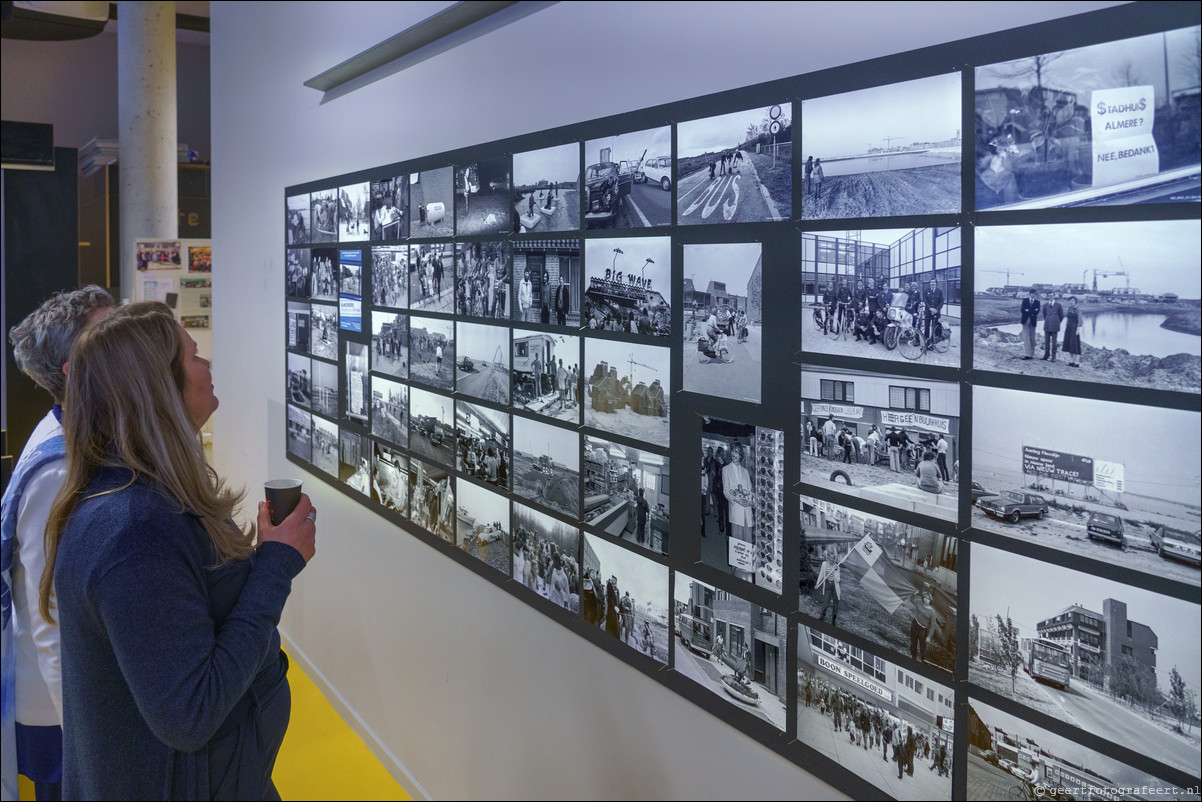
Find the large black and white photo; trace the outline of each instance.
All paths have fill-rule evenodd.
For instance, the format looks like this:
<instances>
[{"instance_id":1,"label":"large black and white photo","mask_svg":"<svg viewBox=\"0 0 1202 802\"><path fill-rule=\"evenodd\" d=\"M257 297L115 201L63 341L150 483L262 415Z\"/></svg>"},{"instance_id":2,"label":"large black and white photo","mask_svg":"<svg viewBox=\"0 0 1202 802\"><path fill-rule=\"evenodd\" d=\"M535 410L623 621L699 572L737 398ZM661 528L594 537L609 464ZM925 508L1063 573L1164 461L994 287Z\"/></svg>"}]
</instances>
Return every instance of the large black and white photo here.
<instances>
[{"instance_id":1,"label":"large black and white photo","mask_svg":"<svg viewBox=\"0 0 1202 802\"><path fill-rule=\"evenodd\" d=\"M339 242L350 242L371 239L370 183L364 182L340 187L338 191Z\"/></svg>"},{"instance_id":2,"label":"large black and white photo","mask_svg":"<svg viewBox=\"0 0 1202 802\"><path fill-rule=\"evenodd\" d=\"M573 142L563 145L515 154L513 158L514 198L513 214L516 222L513 229L516 233L537 233L580 230L580 144Z\"/></svg>"},{"instance_id":3,"label":"large black and white photo","mask_svg":"<svg viewBox=\"0 0 1202 802\"><path fill-rule=\"evenodd\" d=\"M338 278L339 249L334 248L316 248L312 250L310 277L312 286L310 296L313 300L332 301L338 301Z\"/></svg>"},{"instance_id":4,"label":"large black and white photo","mask_svg":"<svg viewBox=\"0 0 1202 802\"><path fill-rule=\"evenodd\" d=\"M975 528L1196 586L1200 586L1198 529L1202 520L1198 499L1198 467L1202 457L1202 423L1197 412L978 386L973 389L972 473L974 505L970 524Z\"/></svg>"},{"instance_id":5,"label":"large black and white photo","mask_svg":"<svg viewBox=\"0 0 1202 802\"><path fill-rule=\"evenodd\" d=\"M802 482L866 500L944 520L958 520L958 488L960 391L957 383L870 372L818 368L801 370Z\"/></svg>"},{"instance_id":6,"label":"large black and white photo","mask_svg":"<svg viewBox=\"0 0 1202 802\"><path fill-rule=\"evenodd\" d=\"M803 188L802 216L803 220L897 216L959 212L961 205L961 158L962 136L960 71L955 71L931 77L808 100L802 102Z\"/></svg>"},{"instance_id":7,"label":"large black and white photo","mask_svg":"<svg viewBox=\"0 0 1202 802\"><path fill-rule=\"evenodd\" d=\"M581 607L579 554L581 546L581 533L579 529L552 516L516 502L512 506L513 542L512 575L515 581L553 603L574 613L579 613Z\"/></svg>"},{"instance_id":8,"label":"large black and white photo","mask_svg":"<svg viewBox=\"0 0 1202 802\"><path fill-rule=\"evenodd\" d=\"M339 238L338 223L338 204L337 189L326 189L310 193L309 198L311 213L309 217L310 225L310 232L309 241L313 243L322 243L337 242Z\"/></svg>"},{"instance_id":9,"label":"large black and white photo","mask_svg":"<svg viewBox=\"0 0 1202 802\"><path fill-rule=\"evenodd\" d=\"M369 368L368 345L347 341L344 366L344 389L343 408L345 417L366 427L369 423L370 391L369 383L370 379Z\"/></svg>"},{"instance_id":10,"label":"large black and white photo","mask_svg":"<svg viewBox=\"0 0 1202 802\"><path fill-rule=\"evenodd\" d=\"M518 241L513 244L513 315L515 320L525 323L540 323L578 329L582 327L582 275L581 242L577 239L559 240L534 240Z\"/></svg>"},{"instance_id":11,"label":"large black and white photo","mask_svg":"<svg viewBox=\"0 0 1202 802\"><path fill-rule=\"evenodd\" d=\"M408 245L372 246L372 279L373 305L378 307L403 308L408 307L409 279Z\"/></svg>"},{"instance_id":12,"label":"large black and white photo","mask_svg":"<svg viewBox=\"0 0 1202 802\"><path fill-rule=\"evenodd\" d=\"M302 353L308 353L310 346L310 305L306 302L287 301L287 347Z\"/></svg>"},{"instance_id":13,"label":"large black and white photo","mask_svg":"<svg viewBox=\"0 0 1202 802\"><path fill-rule=\"evenodd\" d=\"M951 799L951 772L954 735L954 695L952 689L804 624L799 627L797 646L798 667L797 738L804 743L898 800L942 800Z\"/></svg>"},{"instance_id":14,"label":"large black and white photo","mask_svg":"<svg viewBox=\"0 0 1202 802\"><path fill-rule=\"evenodd\" d=\"M582 513L587 526L629 543L663 554L669 553L670 509L669 483L670 479L670 461L668 457L645 449L622 445L593 436L585 436L583 458L584 485Z\"/></svg>"},{"instance_id":15,"label":"large black and white photo","mask_svg":"<svg viewBox=\"0 0 1202 802\"><path fill-rule=\"evenodd\" d=\"M665 448L669 446L670 382L670 348L608 340L585 339L584 375L587 383L584 412L585 425Z\"/></svg>"},{"instance_id":16,"label":"large black and white photo","mask_svg":"<svg viewBox=\"0 0 1202 802\"><path fill-rule=\"evenodd\" d=\"M1197 267L1202 257L1202 231L1196 221L1180 220L980 227L976 230L975 261L973 363L977 369L1194 393L1202 392L1202 287Z\"/></svg>"},{"instance_id":17,"label":"large black and white photo","mask_svg":"<svg viewBox=\"0 0 1202 802\"><path fill-rule=\"evenodd\" d=\"M455 502L455 479L445 468L426 463L416 458L409 458L409 519L418 526L450 543L455 543L455 524L457 517Z\"/></svg>"},{"instance_id":18,"label":"large black and white photo","mask_svg":"<svg viewBox=\"0 0 1202 802\"><path fill-rule=\"evenodd\" d=\"M508 319L510 315L510 243L503 241L484 241L457 244L457 256L455 310L457 316Z\"/></svg>"},{"instance_id":19,"label":"large black and white photo","mask_svg":"<svg viewBox=\"0 0 1202 802\"><path fill-rule=\"evenodd\" d=\"M288 402L310 409L312 405L312 393L311 360L308 356L292 353L287 353L287 378Z\"/></svg>"},{"instance_id":20,"label":"large black and white photo","mask_svg":"<svg viewBox=\"0 0 1202 802\"><path fill-rule=\"evenodd\" d=\"M287 196L286 204L285 244L289 246L309 244L310 197L309 193Z\"/></svg>"},{"instance_id":21,"label":"large black and white photo","mask_svg":"<svg viewBox=\"0 0 1202 802\"><path fill-rule=\"evenodd\" d=\"M455 388L457 393L502 405L509 405L510 391L509 329L501 326L459 322L456 326L455 348L456 358L455 368L456 378Z\"/></svg>"},{"instance_id":22,"label":"large black and white photo","mask_svg":"<svg viewBox=\"0 0 1202 802\"><path fill-rule=\"evenodd\" d=\"M644 180L643 166L645 162L657 164L672 157L670 125L665 127L625 133L585 142L584 204L586 228L638 228L670 225L671 220L671 189Z\"/></svg>"},{"instance_id":23,"label":"large black and white photo","mask_svg":"<svg viewBox=\"0 0 1202 802\"><path fill-rule=\"evenodd\" d=\"M511 463L511 416L507 412L463 401L457 401L455 405L457 447L455 468L465 476L507 490L510 485Z\"/></svg>"},{"instance_id":24,"label":"large black and white photo","mask_svg":"<svg viewBox=\"0 0 1202 802\"><path fill-rule=\"evenodd\" d=\"M452 313L455 307L455 282L454 273L455 247L450 241L409 246L409 296L410 308L417 311Z\"/></svg>"},{"instance_id":25,"label":"large black and white photo","mask_svg":"<svg viewBox=\"0 0 1202 802\"><path fill-rule=\"evenodd\" d=\"M371 379L371 424L372 434L396 446L403 448L408 447L408 386L404 383L373 375Z\"/></svg>"},{"instance_id":26,"label":"large black and white photo","mask_svg":"<svg viewBox=\"0 0 1202 802\"><path fill-rule=\"evenodd\" d=\"M513 491L515 495L554 510L572 519L579 519L580 437L576 430L536 421L520 416L513 416Z\"/></svg>"},{"instance_id":27,"label":"large black and white photo","mask_svg":"<svg viewBox=\"0 0 1202 802\"><path fill-rule=\"evenodd\" d=\"M1200 27L1196 26L1031 56L975 69L976 209L1026 209L1071 206L1120 205L1159 202L1198 202L1200 163L1198 109Z\"/></svg>"},{"instance_id":28,"label":"large black and white photo","mask_svg":"<svg viewBox=\"0 0 1202 802\"><path fill-rule=\"evenodd\" d=\"M338 359L339 344L338 309L335 305L313 303L311 307L310 321L311 325L310 340L310 352L313 356L333 360Z\"/></svg>"},{"instance_id":29,"label":"large black and white photo","mask_svg":"<svg viewBox=\"0 0 1202 802\"><path fill-rule=\"evenodd\" d=\"M792 104L787 100L773 105L677 124L677 223L683 225L700 225L731 222L761 222L790 220L792 208ZM670 188L671 164L669 157L645 159L642 166L643 182L659 184L665 191Z\"/></svg>"},{"instance_id":30,"label":"large black and white photo","mask_svg":"<svg viewBox=\"0 0 1202 802\"><path fill-rule=\"evenodd\" d=\"M783 732L786 728L787 662L787 641L788 625L786 617L677 571L674 588L674 628L677 639L674 666L675 670L731 704L767 722Z\"/></svg>"},{"instance_id":31,"label":"large black and white photo","mask_svg":"<svg viewBox=\"0 0 1202 802\"><path fill-rule=\"evenodd\" d=\"M594 535L585 532L583 539L582 574L590 580L580 599L581 611L586 621L622 643L661 663L668 663L669 613L668 569L646 557Z\"/></svg>"},{"instance_id":32,"label":"large black and white photo","mask_svg":"<svg viewBox=\"0 0 1202 802\"><path fill-rule=\"evenodd\" d=\"M397 449L375 442L373 458L372 489L372 498L386 508L402 515L408 515L409 470L407 457Z\"/></svg>"},{"instance_id":33,"label":"large black and white photo","mask_svg":"<svg viewBox=\"0 0 1202 802\"><path fill-rule=\"evenodd\" d=\"M454 466L456 449L454 401L449 397L412 386L409 390L409 416L410 428L408 444L411 452L446 466Z\"/></svg>"},{"instance_id":34,"label":"large black and white photo","mask_svg":"<svg viewBox=\"0 0 1202 802\"><path fill-rule=\"evenodd\" d=\"M510 156L500 156L455 168L455 197L456 235L508 234L511 230L510 195Z\"/></svg>"},{"instance_id":35,"label":"large black and white photo","mask_svg":"<svg viewBox=\"0 0 1202 802\"><path fill-rule=\"evenodd\" d=\"M801 523L800 610L807 615L829 623L916 660L952 672L955 668L959 538L804 495L800 497Z\"/></svg>"},{"instance_id":36,"label":"large black and white photo","mask_svg":"<svg viewBox=\"0 0 1202 802\"><path fill-rule=\"evenodd\" d=\"M312 455L312 413L288 403L287 408L287 422L286 445L287 452L307 461L311 461Z\"/></svg>"},{"instance_id":37,"label":"large black and white photo","mask_svg":"<svg viewBox=\"0 0 1202 802\"><path fill-rule=\"evenodd\" d=\"M511 371L512 403L514 408L578 425L580 414L580 372L579 365L580 337L537 331L514 329L512 333L512 352Z\"/></svg>"},{"instance_id":38,"label":"large black and white photo","mask_svg":"<svg viewBox=\"0 0 1202 802\"><path fill-rule=\"evenodd\" d=\"M285 252L285 272L286 294L291 297L309 299L311 292L311 280L310 275L311 253L310 249L290 249Z\"/></svg>"},{"instance_id":39,"label":"large black and white photo","mask_svg":"<svg viewBox=\"0 0 1202 802\"><path fill-rule=\"evenodd\" d=\"M784 436L779 430L705 416L702 421L701 459L701 562L776 593L782 593L784 470Z\"/></svg>"},{"instance_id":40,"label":"large black and white photo","mask_svg":"<svg viewBox=\"0 0 1202 802\"><path fill-rule=\"evenodd\" d=\"M1017 798L1059 797L1076 799L1117 798L1152 800L1167 798L1186 800L1199 800L1196 787L1188 790L1164 781L1145 771L1124 763L971 697L968 715L969 740L967 768L967 799L973 802L1003 802Z\"/></svg>"},{"instance_id":41,"label":"large black and white photo","mask_svg":"<svg viewBox=\"0 0 1202 802\"><path fill-rule=\"evenodd\" d=\"M1197 777L1202 756L1199 728L1183 726L1182 706L1189 699L1197 700L1202 680L1202 657L1197 648L1199 609L1197 600L1187 601L974 543L971 569L969 682L1083 730L1151 757Z\"/></svg>"},{"instance_id":42,"label":"large black and white photo","mask_svg":"<svg viewBox=\"0 0 1202 802\"><path fill-rule=\"evenodd\" d=\"M367 437L343 428L340 432L339 462L338 471L339 479L348 486L365 496L371 493L371 473L372 443Z\"/></svg>"},{"instance_id":43,"label":"large black and white photo","mask_svg":"<svg viewBox=\"0 0 1202 802\"><path fill-rule=\"evenodd\" d=\"M402 240L408 236L408 176L403 175L395 177L371 182L371 240Z\"/></svg>"},{"instance_id":44,"label":"large black and white photo","mask_svg":"<svg viewBox=\"0 0 1202 802\"><path fill-rule=\"evenodd\" d=\"M868 229L840 232L802 234L802 351L866 358L892 360L959 368L961 356L958 326L961 320L961 238L958 226L914 229Z\"/></svg>"},{"instance_id":45,"label":"large black and white photo","mask_svg":"<svg viewBox=\"0 0 1202 802\"><path fill-rule=\"evenodd\" d=\"M761 402L761 349L764 329L762 285L763 261L760 242L684 245L683 296L683 390L755 403Z\"/></svg>"},{"instance_id":46,"label":"large black and white photo","mask_svg":"<svg viewBox=\"0 0 1202 802\"><path fill-rule=\"evenodd\" d=\"M313 359L311 363L311 386L312 410L333 419L338 416L338 364L320 359Z\"/></svg>"},{"instance_id":47,"label":"large black and white photo","mask_svg":"<svg viewBox=\"0 0 1202 802\"><path fill-rule=\"evenodd\" d=\"M457 483L458 499L456 538L457 545L465 552L489 565L507 576L511 574L510 551L510 502L506 497L470 482L461 481Z\"/></svg>"},{"instance_id":48,"label":"large black and white photo","mask_svg":"<svg viewBox=\"0 0 1202 802\"><path fill-rule=\"evenodd\" d=\"M589 239L585 244L586 281L583 304L583 325L590 329L642 335L669 336L671 323L671 240L667 237Z\"/></svg>"},{"instance_id":49,"label":"large black and white photo","mask_svg":"<svg viewBox=\"0 0 1202 802\"><path fill-rule=\"evenodd\" d=\"M376 310L371 314L372 328L372 371L402 379L408 378L409 338L407 315Z\"/></svg>"},{"instance_id":50,"label":"large black and white photo","mask_svg":"<svg viewBox=\"0 0 1202 802\"><path fill-rule=\"evenodd\" d=\"M320 470L333 477L338 478L338 466L339 432L337 424L316 414L313 418L312 439L312 463Z\"/></svg>"},{"instance_id":51,"label":"large black and white photo","mask_svg":"<svg viewBox=\"0 0 1202 802\"><path fill-rule=\"evenodd\" d=\"M409 352L410 362L409 375L411 380L449 391L453 389L455 365L454 321L441 318L410 316L409 327Z\"/></svg>"},{"instance_id":52,"label":"large black and white photo","mask_svg":"<svg viewBox=\"0 0 1202 802\"><path fill-rule=\"evenodd\" d=\"M453 215L454 207L454 170L450 166L411 174L409 180L410 204L410 214L409 237L428 239L452 237L454 233Z\"/></svg>"}]
</instances>

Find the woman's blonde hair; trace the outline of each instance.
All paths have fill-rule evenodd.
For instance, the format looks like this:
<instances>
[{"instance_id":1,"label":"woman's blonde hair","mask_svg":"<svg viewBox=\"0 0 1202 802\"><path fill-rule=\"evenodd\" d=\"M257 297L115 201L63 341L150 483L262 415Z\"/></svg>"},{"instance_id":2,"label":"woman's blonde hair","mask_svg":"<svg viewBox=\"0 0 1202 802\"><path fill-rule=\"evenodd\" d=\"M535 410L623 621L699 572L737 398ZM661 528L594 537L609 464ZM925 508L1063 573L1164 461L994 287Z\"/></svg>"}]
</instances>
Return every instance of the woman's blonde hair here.
<instances>
[{"instance_id":1,"label":"woman's blonde hair","mask_svg":"<svg viewBox=\"0 0 1202 802\"><path fill-rule=\"evenodd\" d=\"M180 505L180 511L196 514L209 535L220 563L245 557L253 550L254 526L243 532L231 519L244 494L230 490L207 463L202 446L183 400L185 354L180 330L168 306L157 302L140 302L120 307L82 332L71 351L62 419L67 455L67 477L51 508L45 538L47 561L40 588L40 608L49 620L57 550L68 522L97 471L108 466L130 469L130 484L141 475Z\"/></svg>"}]
</instances>

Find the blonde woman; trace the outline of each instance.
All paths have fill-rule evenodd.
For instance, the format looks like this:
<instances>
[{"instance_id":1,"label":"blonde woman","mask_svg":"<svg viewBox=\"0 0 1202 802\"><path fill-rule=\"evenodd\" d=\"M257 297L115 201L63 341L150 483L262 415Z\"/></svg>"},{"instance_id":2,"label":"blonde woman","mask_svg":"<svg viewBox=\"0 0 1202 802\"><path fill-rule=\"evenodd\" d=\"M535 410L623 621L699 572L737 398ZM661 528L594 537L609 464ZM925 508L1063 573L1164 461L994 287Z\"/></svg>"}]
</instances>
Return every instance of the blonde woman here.
<instances>
[{"instance_id":1,"label":"blonde woman","mask_svg":"<svg viewBox=\"0 0 1202 802\"><path fill-rule=\"evenodd\" d=\"M41 612L58 617L62 635L64 715L63 798L278 799L270 774L291 712L286 663L276 628L293 579L315 553L315 511L307 495L279 526L272 526L264 503L257 510L258 548L253 525L244 531L231 519L243 495L230 490L206 463L197 432L217 406L209 365L163 303L137 303L119 309L83 332L72 351L62 419L68 454L67 475L47 522L47 571L41 587Z\"/></svg>"}]
</instances>

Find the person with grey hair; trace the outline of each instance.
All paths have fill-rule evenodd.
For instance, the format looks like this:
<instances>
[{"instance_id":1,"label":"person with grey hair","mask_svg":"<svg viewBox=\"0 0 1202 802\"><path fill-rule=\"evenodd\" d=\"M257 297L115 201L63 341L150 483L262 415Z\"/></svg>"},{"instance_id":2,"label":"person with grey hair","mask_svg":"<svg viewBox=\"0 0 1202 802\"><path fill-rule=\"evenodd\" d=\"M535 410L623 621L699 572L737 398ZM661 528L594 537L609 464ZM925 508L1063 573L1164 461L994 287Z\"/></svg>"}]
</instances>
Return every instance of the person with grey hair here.
<instances>
[{"instance_id":1,"label":"person with grey hair","mask_svg":"<svg viewBox=\"0 0 1202 802\"><path fill-rule=\"evenodd\" d=\"M60 798L62 765L62 702L59 627L41 615L37 598L46 562L43 539L51 505L65 479L67 467L61 420L67 365L73 344L82 330L114 308L113 296L101 288L91 284L83 289L55 294L8 333L18 367L53 397L53 407L29 437L3 496L0 512L0 536L4 605L2 621L3 655L2 678L4 699L15 699L15 705L5 705L2 738L5 746L4 787L15 789L17 771L33 781L37 800Z\"/></svg>"}]
</instances>

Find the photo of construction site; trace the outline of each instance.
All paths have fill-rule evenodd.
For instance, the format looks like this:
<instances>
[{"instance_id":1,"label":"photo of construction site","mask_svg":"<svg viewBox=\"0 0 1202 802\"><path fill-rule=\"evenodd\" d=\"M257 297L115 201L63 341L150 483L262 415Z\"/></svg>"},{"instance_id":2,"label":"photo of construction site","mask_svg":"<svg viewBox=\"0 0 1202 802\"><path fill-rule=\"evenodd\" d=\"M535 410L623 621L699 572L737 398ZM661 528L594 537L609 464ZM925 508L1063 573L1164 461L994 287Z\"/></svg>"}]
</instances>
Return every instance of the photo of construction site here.
<instances>
[{"instance_id":1,"label":"photo of construction site","mask_svg":"<svg viewBox=\"0 0 1202 802\"><path fill-rule=\"evenodd\" d=\"M584 417L585 425L630 438L664 447L669 445L669 411L670 348L595 339L587 339L585 345L585 374L587 378L586 403Z\"/></svg>"}]
</instances>

